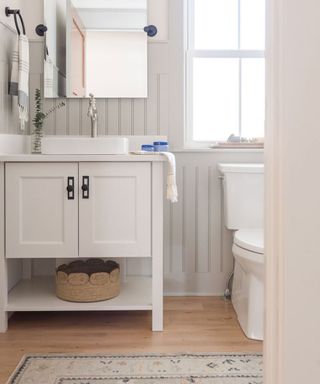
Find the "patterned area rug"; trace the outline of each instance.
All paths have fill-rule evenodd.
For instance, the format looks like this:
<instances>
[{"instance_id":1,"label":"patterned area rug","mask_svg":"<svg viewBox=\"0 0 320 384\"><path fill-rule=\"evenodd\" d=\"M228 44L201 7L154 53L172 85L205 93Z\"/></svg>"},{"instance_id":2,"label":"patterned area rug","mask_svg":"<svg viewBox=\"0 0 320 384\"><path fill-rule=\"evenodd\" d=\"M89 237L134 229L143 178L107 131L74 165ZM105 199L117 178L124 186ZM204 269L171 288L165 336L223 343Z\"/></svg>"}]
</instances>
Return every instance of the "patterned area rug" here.
<instances>
[{"instance_id":1,"label":"patterned area rug","mask_svg":"<svg viewBox=\"0 0 320 384\"><path fill-rule=\"evenodd\" d=\"M256 384L262 384L263 359L261 354L178 354L176 355L130 355L126 356L114 355L88 356L76 355L40 355L26 356L22 361L7 384L144 384Z\"/></svg>"}]
</instances>

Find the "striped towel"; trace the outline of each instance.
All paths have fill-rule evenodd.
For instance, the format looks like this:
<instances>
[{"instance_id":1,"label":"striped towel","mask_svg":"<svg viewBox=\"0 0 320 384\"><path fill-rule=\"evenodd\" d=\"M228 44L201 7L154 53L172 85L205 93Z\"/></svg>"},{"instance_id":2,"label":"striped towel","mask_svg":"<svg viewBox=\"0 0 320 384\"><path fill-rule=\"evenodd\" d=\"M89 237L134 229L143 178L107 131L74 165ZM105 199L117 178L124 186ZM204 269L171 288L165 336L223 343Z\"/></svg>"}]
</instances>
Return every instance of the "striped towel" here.
<instances>
[{"instance_id":1,"label":"striped towel","mask_svg":"<svg viewBox=\"0 0 320 384\"><path fill-rule=\"evenodd\" d=\"M19 112L20 126L21 130L25 130L25 125L29 118L29 44L28 39L26 35L18 36L14 50L12 54L12 67L11 78L9 86L9 94L18 96L18 102Z\"/></svg>"}]
</instances>

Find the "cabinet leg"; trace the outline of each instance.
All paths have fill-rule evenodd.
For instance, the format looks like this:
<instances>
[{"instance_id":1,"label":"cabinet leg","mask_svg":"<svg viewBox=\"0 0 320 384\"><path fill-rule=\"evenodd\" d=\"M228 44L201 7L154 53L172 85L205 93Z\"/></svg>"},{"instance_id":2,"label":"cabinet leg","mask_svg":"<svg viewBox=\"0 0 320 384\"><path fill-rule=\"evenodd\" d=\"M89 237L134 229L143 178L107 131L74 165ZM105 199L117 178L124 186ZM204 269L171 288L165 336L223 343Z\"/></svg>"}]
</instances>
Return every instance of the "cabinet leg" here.
<instances>
[{"instance_id":1,"label":"cabinet leg","mask_svg":"<svg viewBox=\"0 0 320 384\"><path fill-rule=\"evenodd\" d=\"M0 257L0 333L3 333L7 331L8 325L8 314L5 310L6 304L7 303L8 291L7 287L8 287L7 279L8 273L7 262L8 261L3 258Z\"/></svg>"},{"instance_id":2,"label":"cabinet leg","mask_svg":"<svg viewBox=\"0 0 320 384\"><path fill-rule=\"evenodd\" d=\"M0 333L5 333L7 331L8 327L8 313L4 311L1 310L0 315Z\"/></svg>"},{"instance_id":3,"label":"cabinet leg","mask_svg":"<svg viewBox=\"0 0 320 384\"><path fill-rule=\"evenodd\" d=\"M153 163L152 168L152 225L152 331L163 331L163 167L162 163Z\"/></svg>"},{"instance_id":4,"label":"cabinet leg","mask_svg":"<svg viewBox=\"0 0 320 384\"><path fill-rule=\"evenodd\" d=\"M155 310L155 307L152 311L152 331L155 332L162 332L163 330L163 312L157 308Z\"/></svg>"},{"instance_id":5,"label":"cabinet leg","mask_svg":"<svg viewBox=\"0 0 320 384\"><path fill-rule=\"evenodd\" d=\"M152 331L163 331L163 267L162 248L159 243L159 248L154 251L152 263Z\"/></svg>"}]
</instances>

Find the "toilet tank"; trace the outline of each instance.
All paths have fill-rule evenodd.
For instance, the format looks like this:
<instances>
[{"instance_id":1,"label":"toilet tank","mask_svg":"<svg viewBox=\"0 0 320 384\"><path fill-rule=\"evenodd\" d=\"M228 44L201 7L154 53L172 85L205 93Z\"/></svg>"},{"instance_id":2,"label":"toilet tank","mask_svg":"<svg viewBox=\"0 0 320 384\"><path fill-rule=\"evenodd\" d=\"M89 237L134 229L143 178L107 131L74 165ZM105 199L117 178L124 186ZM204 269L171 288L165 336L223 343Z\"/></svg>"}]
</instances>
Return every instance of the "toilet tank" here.
<instances>
[{"instance_id":1,"label":"toilet tank","mask_svg":"<svg viewBox=\"0 0 320 384\"><path fill-rule=\"evenodd\" d=\"M259 228L263 228L264 224L264 164L219 164L218 168L222 176L223 183L224 219L226 227L231 230Z\"/></svg>"}]
</instances>

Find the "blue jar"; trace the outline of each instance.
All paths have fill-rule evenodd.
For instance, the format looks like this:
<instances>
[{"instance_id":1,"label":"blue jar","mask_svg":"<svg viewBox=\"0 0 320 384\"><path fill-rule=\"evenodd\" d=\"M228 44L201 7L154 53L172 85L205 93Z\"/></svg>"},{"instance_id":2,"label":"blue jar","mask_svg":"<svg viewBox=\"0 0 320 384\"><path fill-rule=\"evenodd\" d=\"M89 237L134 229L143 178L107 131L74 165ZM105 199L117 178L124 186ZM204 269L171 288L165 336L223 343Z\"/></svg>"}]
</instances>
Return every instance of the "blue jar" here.
<instances>
[{"instance_id":1,"label":"blue jar","mask_svg":"<svg viewBox=\"0 0 320 384\"><path fill-rule=\"evenodd\" d=\"M141 148L142 151L150 152L154 152L155 150L154 145L142 145Z\"/></svg>"},{"instance_id":2,"label":"blue jar","mask_svg":"<svg viewBox=\"0 0 320 384\"><path fill-rule=\"evenodd\" d=\"M161 142L154 142L154 151L157 152L167 152L169 151L169 147L168 142L163 141Z\"/></svg>"}]
</instances>

